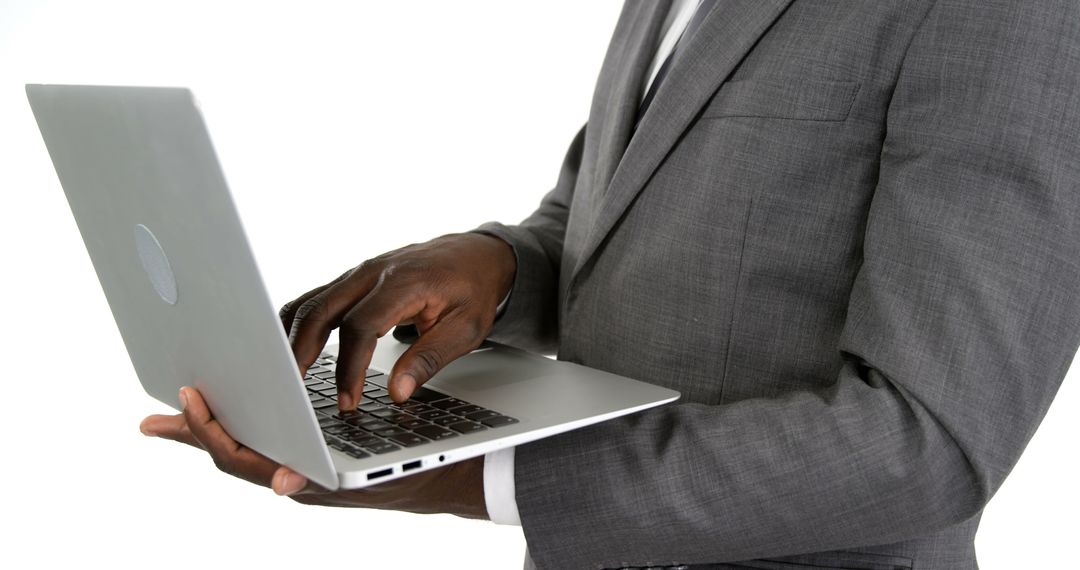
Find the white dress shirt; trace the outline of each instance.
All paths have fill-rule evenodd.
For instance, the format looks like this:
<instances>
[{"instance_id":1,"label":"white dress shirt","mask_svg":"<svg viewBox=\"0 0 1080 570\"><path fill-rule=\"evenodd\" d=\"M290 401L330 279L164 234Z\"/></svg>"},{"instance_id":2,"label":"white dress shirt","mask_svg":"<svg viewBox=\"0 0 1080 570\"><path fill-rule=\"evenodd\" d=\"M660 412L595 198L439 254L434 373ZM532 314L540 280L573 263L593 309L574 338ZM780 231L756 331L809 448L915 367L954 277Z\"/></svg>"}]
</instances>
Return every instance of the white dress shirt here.
<instances>
[{"instance_id":1,"label":"white dress shirt","mask_svg":"<svg viewBox=\"0 0 1080 570\"><path fill-rule=\"evenodd\" d=\"M514 475L514 448L508 448L490 453L485 456L483 479L486 508L490 519L497 524L510 525L520 525L521 521L517 505ZM693 16L700 0L675 0L662 25L662 39L650 65L648 77L639 96L639 101L643 99L664 61L669 55Z\"/></svg>"}]
</instances>

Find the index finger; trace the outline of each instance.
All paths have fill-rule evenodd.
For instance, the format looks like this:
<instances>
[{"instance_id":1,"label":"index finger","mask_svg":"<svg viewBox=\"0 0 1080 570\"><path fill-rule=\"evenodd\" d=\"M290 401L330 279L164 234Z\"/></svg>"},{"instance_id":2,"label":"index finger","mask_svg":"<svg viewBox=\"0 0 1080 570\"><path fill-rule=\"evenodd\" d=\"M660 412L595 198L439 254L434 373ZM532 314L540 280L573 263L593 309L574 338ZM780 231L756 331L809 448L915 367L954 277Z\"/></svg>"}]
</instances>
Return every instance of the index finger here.
<instances>
[{"instance_id":1,"label":"index finger","mask_svg":"<svg viewBox=\"0 0 1080 570\"><path fill-rule=\"evenodd\" d=\"M306 371L315 361L323 349L331 331L339 325L342 318L358 300L362 299L375 284L378 278L378 271L365 271L362 266L347 276L312 296L298 306L292 316L292 324L289 334L289 340L296 360L301 372Z\"/></svg>"},{"instance_id":2,"label":"index finger","mask_svg":"<svg viewBox=\"0 0 1080 570\"><path fill-rule=\"evenodd\" d=\"M426 306L425 299L416 286L411 284L390 286L384 282L375 287L361 300L352 307L342 320L339 337L340 343L336 373L339 406L343 410L351 410L359 403L367 371L378 340L394 326L419 314Z\"/></svg>"},{"instance_id":3,"label":"index finger","mask_svg":"<svg viewBox=\"0 0 1080 570\"><path fill-rule=\"evenodd\" d=\"M333 285L345 279L354 272L355 268L343 273L336 278L307 292L300 296L284 304L279 311L279 316L286 334L289 334L291 330L295 313L302 304L317 294L327 289Z\"/></svg>"}]
</instances>

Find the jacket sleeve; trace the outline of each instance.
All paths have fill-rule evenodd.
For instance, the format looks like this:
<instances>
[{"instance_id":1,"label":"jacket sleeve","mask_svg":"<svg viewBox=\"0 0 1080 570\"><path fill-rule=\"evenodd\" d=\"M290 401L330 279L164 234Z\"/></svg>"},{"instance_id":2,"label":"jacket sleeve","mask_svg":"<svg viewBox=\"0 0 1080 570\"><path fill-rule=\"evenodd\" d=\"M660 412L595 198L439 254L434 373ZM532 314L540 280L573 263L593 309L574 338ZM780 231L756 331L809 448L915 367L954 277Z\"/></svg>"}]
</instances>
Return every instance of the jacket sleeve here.
<instances>
[{"instance_id":1,"label":"jacket sleeve","mask_svg":"<svg viewBox=\"0 0 1080 570\"><path fill-rule=\"evenodd\" d=\"M960 523L978 514L1012 468L1049 407L1080 341L1080 12L1075 2L967 2L940 0L919 26L897 75L880 162L880 176L867 218L862 263L850 295L844 330L836 350L844 364L830 388L712 406L688 403L653 410L517 447L516 482L519 509L533 560L539 568L586 568L726 562L892 543L925 535ZM530 257L551 259L558 241L546 219L565 216L565 195L556 194L556 200L515 235Z\"/></svg>"},{"instance_id":2,"label":"jacket sleeve","mask_svg":"<svg viewBox=\"0 0 1080 570\"><path fill-rule=\"evenodd\" d=\"M508 226L495 222L484 224L474 231L498 237L512 246L517 260L517 270L511 292L490 336L492 340L538 352L556 353L558 341L558 300L559 272L569 211L582 158L586 127L582 127L573 140L566 154L556 185L543 199L538 209L517 226Z\"/></svg>"}]
</instances>

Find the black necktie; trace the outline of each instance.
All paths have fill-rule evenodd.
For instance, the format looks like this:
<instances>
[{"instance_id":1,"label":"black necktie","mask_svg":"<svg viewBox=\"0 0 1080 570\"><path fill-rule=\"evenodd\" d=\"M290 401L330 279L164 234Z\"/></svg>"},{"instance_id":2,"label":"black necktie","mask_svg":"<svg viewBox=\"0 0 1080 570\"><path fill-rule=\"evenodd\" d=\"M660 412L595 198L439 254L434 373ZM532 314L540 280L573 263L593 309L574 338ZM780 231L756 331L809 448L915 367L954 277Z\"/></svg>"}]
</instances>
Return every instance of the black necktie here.
<instances>
[{"instance_id":1,"label":"black necktie","mask_svg":"<svg viewBox=\"0 0 1080 570\"><path fill-rule=\"evenodd\" d=\"M690 40L717 0L701 0L693 16L659 69L639 107L635 129L649 107L660 85L664 79L681 47Z\"/></svg>"}]
</instances>

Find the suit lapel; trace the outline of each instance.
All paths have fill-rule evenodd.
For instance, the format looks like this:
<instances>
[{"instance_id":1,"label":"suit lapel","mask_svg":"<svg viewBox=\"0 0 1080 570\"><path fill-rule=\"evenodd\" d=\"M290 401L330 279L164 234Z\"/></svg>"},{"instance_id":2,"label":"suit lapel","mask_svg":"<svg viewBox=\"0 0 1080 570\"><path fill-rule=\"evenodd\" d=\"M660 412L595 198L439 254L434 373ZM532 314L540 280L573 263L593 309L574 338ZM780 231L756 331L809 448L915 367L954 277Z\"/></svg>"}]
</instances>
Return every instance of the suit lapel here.
<instances>
[{"instance_id":1,"label":"suit lapel","mask_svg":"<svg viewBox=\"0 0 1080 570\"><path fill-rule=\"evenodd\" d=\"M696 34L686 43L663 83L617 164L609 185L599 198L595 221L586 239L573 271L574 277L596 251L700 110L761 36L792 0L722 0L702 23ZM631 112L628 119L619 118L619 124L627 129L628 137L635 115Z\"/></svg>"},{"instance_id":2,"label":"suit lapel","mask_svg":"<svg viewBox=\"0 0 1080 570\"><path fill-rule=\"evenodd\" d=\"M605 65L599 85L609 86L593 102L591 126L595 126L598 139L594 147L598 149L591 187L598 194L602 194L607 188L631 137L637 109L647 70L659 43L661 26L670 8L671 0L650 1L646 2L627 2L624 17L629 19L630 30L624 42L613 43L605 59ZM602 121L595 121L596 116L602 117Z\"/></svg>"}]
</instances>

